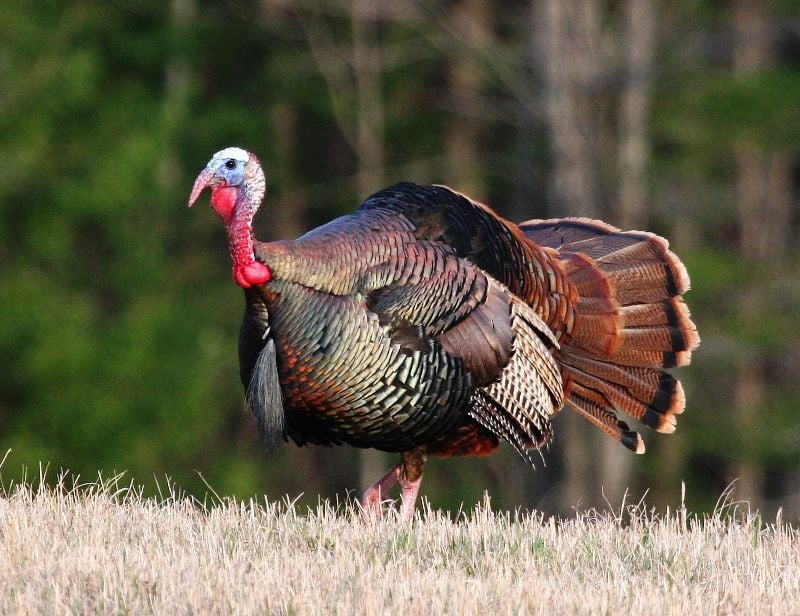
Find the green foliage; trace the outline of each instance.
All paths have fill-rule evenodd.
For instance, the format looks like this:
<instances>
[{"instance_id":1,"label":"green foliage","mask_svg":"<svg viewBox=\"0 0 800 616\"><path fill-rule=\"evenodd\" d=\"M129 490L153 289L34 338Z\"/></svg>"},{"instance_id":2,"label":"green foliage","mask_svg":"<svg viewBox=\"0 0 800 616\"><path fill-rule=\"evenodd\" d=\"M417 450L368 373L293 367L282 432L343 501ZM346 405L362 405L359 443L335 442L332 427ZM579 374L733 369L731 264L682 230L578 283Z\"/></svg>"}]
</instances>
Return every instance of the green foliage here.
<instances>
[{"instance_id":1,"label":"green foliage","mask_svg":"<svg viewBox=\"0 0 800 616\"><path fill-rule=\"evenodd\" d=\"M698 72L677 96L671 98L668 130L691 151L701 154L708 152L718 156L742 142L753 144L767 151L800 147L800 120L796 111L800 105L800 74L795 71L777 69L757 72L747 76L735 76L719 71Z\"/></svg>"},{"instance_id":2,"label":"green foliage","mask_svg":"<svg viewBox=\"0 0 800 616\"><path fill-rule=\"evenodd\" d=\"M5 176L0 184L5 266L0 274L3 298L0 354L7 378L2 383L3 446L15 449L14 464L35 466L40 459L90 474L100 467L123 468L145 475L185 465L217 440L226 420L226 410L239 393L223 369L235 374L229 352L235 335L235 316L208 310L202 319L191 316L203 302L189 303L198 291L220 295L222 280L211 290L206 282L189 292L192 270L184 271L169 258L170 239L180 221L183 190L172 190L176 144L169 142L162 90L165 28L155 21L135 30L130 14L101 5L71 5L40 13L21 10L7 23L26 36L3 39L4 54L12 57L16 74L0 124L7 138L0 148Z\"/></svg>"},{"instance_id":3,"label":"green foliage","mask_svg":"<svg viewBox=\"0 0 800 616\"><path fill-rule=\"evenodd\" d=\"M97 469L125 469L155 490L152 476L172 476L194 494L208 489L196 470L221 494L308 492L303 503L356 485L353 451L287 452L268 462L260 456L242 412L235 348L242 298L230 280L223 230L203 205L190 212L184 207L193 176L219 147L237 143L258 152L266 164L272 198L302 191L304 228L354 208L356 157L335 117L328 87L308 49L305 29L313 15L297 10L266 18L262 2L198 3L196 14L179 19L169 2L139 2L5 2L0 23L0 298L0 452L15 450L2 472L7 477L23 466L35 469L40 461L93 477ZM702 189L690 193L688 210L665 216L668 233L684 224L704 229L696 246L677 246L694 280L688 300L704 341L686 378L691 403L679 430L682 446L702 455L745 459L796 471L797 415L796 323L800 320L800 280L796 256L774 263L750 263L738 256L728 236L737 219L732 200L733 146L744 141L765 152L800 150L800 72L785 66L736 79L723 66L680 65L667 58L657 78L653 128L658 154L653 170L665 183L655 185L656 198L669 203L670 177L688 178ZM386 179L445 180L448 124L455 112L445 77L449 45L476 55L487 76L492 97L482 101L498 119L468 118L480 124L482 173L498 210L508 206L515 190L549 174L544 123L520 128L517 117L545 105L540 99L516 100L506 84L528 68L515 66L527 25L513 10L498 11L503 49L472 50L463 33L442 46L445 31L436 20L381 23L382 43L392 50L380 79L385 103ZM544 475L559 472L558 462L536 475L506 450L491 459L432 462L424 484L436 508L473 504L488 486L502 508L520 505L508 492L545 493ZM777 374L757 412L765 418L746 434L729 427L737 358L744 352L762 358ZM676 30L716 28L727 19L716 2L682 2L674 8ZM286 151L274 111L286 107L295 114L291 151ZM551 543L536 537L512 548L546 561L554 554ZM450 546L470 562L496 549L489 543ZM324 15L325 22L343 42L351 27L343 16ZM314 472L341 466L337 487L327 488ZM400 553L414 548L413 536L397 536L386 550ZM261 236L273 233L273 219L265 211L256 222ZM657 459L647 458L648 481L659 482ZM544 202L531 203L527 216L543 216ZM742 311L743 296L760 310ZM776 11L789 11L792 3L778 1ZM558 440L547 460L557 460ZM536 167L521 169L520 158Z\"/></svg>"}]
</instances>

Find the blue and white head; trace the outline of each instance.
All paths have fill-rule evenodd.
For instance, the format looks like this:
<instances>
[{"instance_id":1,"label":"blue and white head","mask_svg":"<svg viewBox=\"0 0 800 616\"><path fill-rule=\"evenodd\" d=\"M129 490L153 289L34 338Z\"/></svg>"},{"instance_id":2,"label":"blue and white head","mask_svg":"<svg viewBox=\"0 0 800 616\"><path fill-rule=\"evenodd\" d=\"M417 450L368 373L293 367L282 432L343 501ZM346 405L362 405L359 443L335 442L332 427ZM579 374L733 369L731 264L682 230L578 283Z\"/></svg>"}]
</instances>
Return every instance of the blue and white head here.
<instances>
[{"instance_id":1,"label":"blue and white head","mask_svg":"<svg viewBox=\"0 0 800 616\"><path fill-rule=\"evenodd\" d=\"M219 189L234 189L238 196L246 199L248 205L254 213L260 204L265 192L266 184L265 176L258 159L255 155L239 147L228 147L215 153L204 169L198 176L194 184L189 201L190 208L207 186L212 188L212 205L216 202L215 195Z\"/></svg>"},{"instance_id":2,"label":"blue and white head","mask_svg":"<svg viewBox=\"0 0 800 616\"><path fill-rule=\"evenodd\" d=\"M189 199L189 206L192 206L207 187L211 187L211 206L224 222L228 232L230 253L233 263L233 277L237 284L246 289L254 285L263 284L271 280L271 272L267 266L254 258L254 241L252 229L252 220L261 203L265 193L266 183L265 176L258 159L255 155L237 147L229 147L217 152L196 178Z\"/></svg>"}]
</instances>

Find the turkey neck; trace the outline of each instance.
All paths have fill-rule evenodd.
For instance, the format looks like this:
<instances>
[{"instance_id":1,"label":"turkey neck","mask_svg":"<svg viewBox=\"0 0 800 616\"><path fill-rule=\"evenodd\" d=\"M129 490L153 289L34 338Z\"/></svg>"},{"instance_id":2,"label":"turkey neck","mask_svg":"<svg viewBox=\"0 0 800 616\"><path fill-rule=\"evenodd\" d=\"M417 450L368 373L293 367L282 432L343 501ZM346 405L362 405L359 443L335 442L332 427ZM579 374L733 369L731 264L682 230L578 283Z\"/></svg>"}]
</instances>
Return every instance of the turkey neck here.
<instances>
[{"instance_id":1,"label":"turkey neck","mask_svg":"<svg viewBox=\"0 0 800 616\"><path fill-rule=\"evenodd\" d=\"M213 191L212 198L212 205L218 214L225 221L228 233L230 255L233 262L234 268L243 268L255 261L253 253L254 240L252 226L252 220L259 206L247 190L238 187L220 186Z\"/></svg>"},{"instance_id":2,"label":"turkey neck","mask_svg":"<svg viewBox=\"0 0 800 616\"><path fill-rule=\"evenodd\" d=\"M252 219L254 212L245 211L242 215L240 212L246 208L237 208L235 212L232 220L228 227L229 249L231 257L235 266L243 267L255 261L253 253L254 239L252 227Z\"/></svg>"}]
</instances>

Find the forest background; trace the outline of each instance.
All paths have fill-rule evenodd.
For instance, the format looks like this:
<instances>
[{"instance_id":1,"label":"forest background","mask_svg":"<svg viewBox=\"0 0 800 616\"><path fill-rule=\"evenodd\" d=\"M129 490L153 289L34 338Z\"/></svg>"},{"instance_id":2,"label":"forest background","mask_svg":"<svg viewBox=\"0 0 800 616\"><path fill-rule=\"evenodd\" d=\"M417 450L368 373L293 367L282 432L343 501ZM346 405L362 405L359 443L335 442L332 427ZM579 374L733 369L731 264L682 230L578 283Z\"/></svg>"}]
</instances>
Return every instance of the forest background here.
<instances>
[{"instance_id":1,"label":"forest background","mask_svg":"<svg viewBox=\"0 0 800 616\"><path fill-rule=\"evenodd\" d=\"M153 493L166 476L197 496L211 485L218 494L284 496L311 504L320 497L350 498L395 461L381 452L286 446L272 459L258 452L252 420L243 412L235 349L243 297L231 280L223 225L204 204L189 212L185 206L192 180L216 150L232 144L256 151L266 167L269 189L255 228L260 240L291 237L353 209L372 192L399 180L444 183L489 204L508 219L591 216L621 227L652 230L666 236L688 267L694 288L686 297L703 339L690 368L679 371L689 400L674 436L647 435L648 453L636 457L566 410L556 421L556 439L535 472L507 448L490 458L432 461L422 489L435 508L470 507L487 490L497 508L536 508L556 515L591 506L620 505L624 491L659 508L679 504L683 481L689 508L707 511L733 480L736 496L771 514L781 507L787 520L800 517L800 233L800 4L787 1L640 0L389 2L322 0L1 1L0 45L0 454L12 450L1 469L3 481L38 475L40 463L90 478L123 470Z\"/></svg>"}]
</instances>

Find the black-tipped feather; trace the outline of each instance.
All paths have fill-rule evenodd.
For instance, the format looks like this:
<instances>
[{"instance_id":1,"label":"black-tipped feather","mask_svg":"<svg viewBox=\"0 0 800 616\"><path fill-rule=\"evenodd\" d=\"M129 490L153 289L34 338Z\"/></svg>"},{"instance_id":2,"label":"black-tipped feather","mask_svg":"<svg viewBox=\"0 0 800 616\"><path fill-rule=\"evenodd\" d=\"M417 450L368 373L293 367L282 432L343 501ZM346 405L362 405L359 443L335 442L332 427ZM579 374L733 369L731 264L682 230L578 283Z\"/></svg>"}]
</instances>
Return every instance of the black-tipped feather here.
<instances>
[{"instance_id":1,"label":"black-tipped feather","mask_svg":"<svg viewBox=\"0 0 800 616\"><path fill-rule=\"evenodd\" d=\"M574 409L632 451L643 452L642 439L615 415L621 410L660 432L675 431L676 415L683 412L685 401L679 382L661 369L687 365L700 339L680 294L689 289L689 277L682 263L669 249L667 241L651 233L621 231L605 223L583 219L528 221L520 225L527 238L539 245L555 249L578 294L574 324L561 340L560 361L571 385L568 399Z\"/></svg>"}]
</instances>

